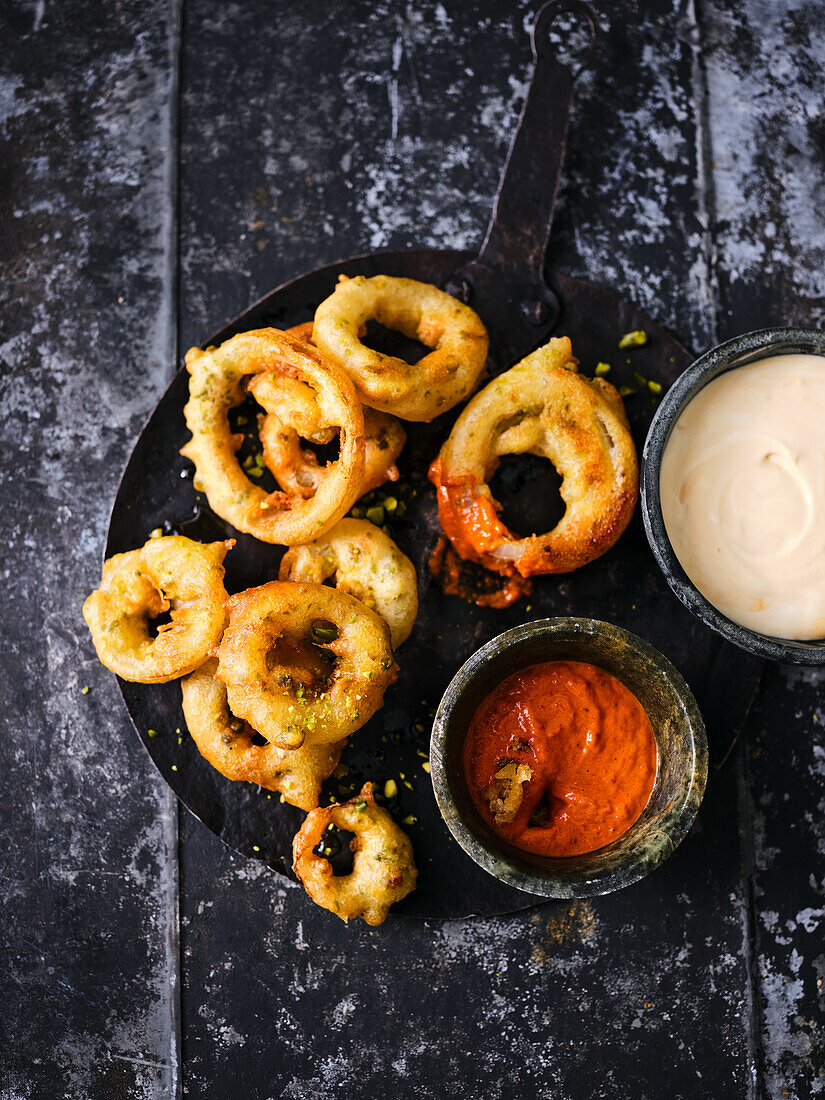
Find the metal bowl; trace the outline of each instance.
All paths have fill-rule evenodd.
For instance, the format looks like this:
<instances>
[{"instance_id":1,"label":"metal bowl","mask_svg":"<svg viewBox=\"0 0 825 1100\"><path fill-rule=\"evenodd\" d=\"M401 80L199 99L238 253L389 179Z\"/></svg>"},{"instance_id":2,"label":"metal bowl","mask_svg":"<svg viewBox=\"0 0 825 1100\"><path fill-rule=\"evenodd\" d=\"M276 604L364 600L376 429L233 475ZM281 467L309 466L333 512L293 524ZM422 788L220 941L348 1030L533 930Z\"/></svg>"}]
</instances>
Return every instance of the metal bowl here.
<instances>
[{"instance_id":1,"label":"metal bowl","mask_svg":"<svg viewBox=\"0 0 825 1100\"><path fill-rule=\"evenodd\" d=\"M552 898L581 898L609 893L641 879L671 855L691 827L704 794L707 777L707 744L704 724L695 699L682 677L664 656L640 638L616 626L592 619L552 618L521 625L494 638L469 658L449 684L436 714L431 743L431 771L438 807L454 839L477 864L500 880L523 891ZM543 857L520 851L494 832L477 811L467 786L462 761L465 736L478 704L507 677L529 665L554 660L575 660L594 664L618 678L633 692L650 718L658 747L658 767L654 787L643 813L627 832L608 845L588 854L566 857Z\"/></svg>"},{"instance_id":2,"label":"metal bowl","mask_svg":"<svg viewBox=\"0 0 825 1100\"><path fill-rule=\"evenodd\" d=\"M811 665L825 665L825 639L806 641L776 638L750 630L730 620L708 601L690 580L678 560L668 537L662 514L659 484L662 456L672 429L683 410L704 386L723 373L773 355L803 353L825 356L825 332L795 328L774 328L755 331L732 339L710 350L694 362L671 387L662 401L650 426L644 447L641 486L642 515L647 538L656 560L673 592L694 615L733 644L758 656L787 663Z\"/></svg>"}]
</instances>

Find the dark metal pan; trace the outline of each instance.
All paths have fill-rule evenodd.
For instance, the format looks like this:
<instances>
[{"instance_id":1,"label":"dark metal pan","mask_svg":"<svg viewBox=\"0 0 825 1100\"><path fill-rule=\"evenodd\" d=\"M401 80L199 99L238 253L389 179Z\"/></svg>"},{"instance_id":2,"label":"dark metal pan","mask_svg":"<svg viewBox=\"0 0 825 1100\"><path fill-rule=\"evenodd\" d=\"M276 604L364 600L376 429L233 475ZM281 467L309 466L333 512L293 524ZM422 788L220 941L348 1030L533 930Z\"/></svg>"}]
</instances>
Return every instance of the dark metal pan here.
<instances>
[{"instance_id":1,"label":"dark metal pan","mask_svg":"<svg viewBox=\"0 0 825 1100\"><path fill-rule=\"evenodd\" d=\"M705 714L713 756L720 762L746 714L762 664L726 644L695 620L672 595L651 558L638 515L613 551L570 576L538 578L532 596L502 611L480 608L443 594L425 566L439 534L434 496L423 475L455 418L448 415L429 425L411 423L400 467L411 507L393 529L394 537L418 567L421 607L414 632L399 653L401 673L378 715L351 740L344 757L349 774L326 785L339 798L370 777L380 790L385 780L395 778L400 793L388 803L396 818L416 817L409 829L420 870L419 888L396 909L413 916L442 918L507 912L540 902L489 877L462 853L441 822L424 764L433 712L448 681L470 653L496 634L527 619L570 614L607 619L647 638L667 655L687 678ZM433 249L377 252L328 265L279 286L210 338L213 345L237 332L270 324L281 328L311 318L318 303L330 294L340 273L403 275L444 286L476 308L491 333L490 370L499 373L554 334L567 334L586 374L600 361L613 363L612 381L639 389L626 403L639 453L655 407L655 396L633 383L634 372L668 386L690 362L691 356L666 330L610 291L544 267L553 208L565 148L569 106L575 79L597 45L598 25L592 9L580 0L561 0L542 7L533 30L534 74L501 179L490 226L479 254ZM227 587L234 592L276 577L282 550L236 532L215 517L192 485L190 464L178 454L188 437L182 412L187 396L187 374L181 369L151 415L127 464L112 512L106 556L141 544L156 526L205 539L231 534L239 541L227 559ZM184 726L178 683L151 687L123 682L121 688L131 719L160 773L184 804L230 847L290 877L291 841L304 815L258 787L226 780L200 757ZM547 530L559 517L558 498L545 462L516 458L504 462L493 488L505 503L504 520L516 529ZM562 19L575 19L588 40L578 65L561 63L550 43L551 29ZM648 343L627 353L617 350L621 333L644 329ZM679 859L697 858L683 847Z\"/></svg>"}]
</instances>

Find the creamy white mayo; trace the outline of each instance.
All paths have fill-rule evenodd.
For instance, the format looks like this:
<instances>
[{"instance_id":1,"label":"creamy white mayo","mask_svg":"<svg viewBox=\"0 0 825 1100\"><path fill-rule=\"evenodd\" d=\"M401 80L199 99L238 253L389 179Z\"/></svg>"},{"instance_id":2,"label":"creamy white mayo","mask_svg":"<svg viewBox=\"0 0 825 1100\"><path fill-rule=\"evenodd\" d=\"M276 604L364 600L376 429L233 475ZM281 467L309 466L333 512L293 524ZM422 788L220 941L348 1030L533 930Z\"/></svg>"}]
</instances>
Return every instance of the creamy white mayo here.
<instances>
[{"instance_id":1,"label":"creamy white mayo","mask_svg":"<svg viewBox=\"0 0 825 1100\"><path fill-rule=\"evenodd\" d=\"M698 590L729 619L756 632L788 639L825 638L825 356L796 354L771 357L727 372L706 385L680 414L664 450L660 475L660 496L665 527L677 558Z\"/></svg>"}]
</instances>

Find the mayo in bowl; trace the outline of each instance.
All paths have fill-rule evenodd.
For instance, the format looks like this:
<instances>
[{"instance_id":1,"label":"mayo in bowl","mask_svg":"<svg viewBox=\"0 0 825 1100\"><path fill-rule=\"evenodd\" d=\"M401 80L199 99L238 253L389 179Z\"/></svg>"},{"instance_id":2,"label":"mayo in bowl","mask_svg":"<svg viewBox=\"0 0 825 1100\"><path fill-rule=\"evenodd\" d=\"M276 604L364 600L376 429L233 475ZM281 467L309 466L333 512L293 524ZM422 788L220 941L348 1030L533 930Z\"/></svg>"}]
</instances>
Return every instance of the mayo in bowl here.
<instances>
[{"instance_id":1,"label":"mayo in bowl","mask_svg":"<svg viewBox=\"0 0 825 1100\"><path fill-rule=\"evenodd\" d=\"M659 482L662 516L672 548L688 577L709 602L736 624L772 637L801 640L825 638L825 355L787 354L765 358L731 370L712 380L692 399L677 418L662 454Z\"/></svg>"}]
</instances>

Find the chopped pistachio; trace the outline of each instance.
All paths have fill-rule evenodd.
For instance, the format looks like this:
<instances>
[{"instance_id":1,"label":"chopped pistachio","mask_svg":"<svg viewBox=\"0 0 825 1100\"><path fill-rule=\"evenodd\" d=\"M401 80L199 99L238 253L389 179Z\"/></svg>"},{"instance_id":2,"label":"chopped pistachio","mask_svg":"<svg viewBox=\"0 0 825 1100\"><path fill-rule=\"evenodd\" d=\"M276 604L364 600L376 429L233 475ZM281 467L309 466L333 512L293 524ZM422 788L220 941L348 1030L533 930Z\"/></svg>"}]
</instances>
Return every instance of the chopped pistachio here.
<instances>
[{"instance_id":1,"label":"chopped pistachio","mask_svg":"<svg viewBox=\"0 0 825 1100\"><path fill-rule=\"evenodd\" d=\"M171 766L171 770L177 772L178 770L177 765L174 764Z\"/></svg>"},{"instance_id":2,"label":"chopped pistachio","mask_svg":"<svg viewBox=\"0 0 825 1100\"><path fill-rule=\"evenodd\" d=\"M84 686L81 690L81 694L85 695L89 694L91 690L89 686Z\"/></svg>"},{"instance_id":3,"label":"chopped pistachio","mask_svg":"<svg viewBox=\"0 0 825 1100\"><path fill-rule=\"evenodd\" d=\"M367 807L367 802L362 798L355 802L354 807L357 812L361 813L365 811Z\"/></svg>"},{"instance_id":4,"label":"chopped pistachio","mask_svg":"<svg viewBox=\"0 0 825 1100\"><path fill-rule=\"evenodd\" d=\"M333 623L327 620L321 619L314 619L311 624L311 632L313 639L319 642L334 642L339 636L339 631L337 626Z\"/></svg>"},{"instance_id":5,"label":"chopped pistachio","mask_svg":"<svg viewBox=\"0 0 825 1100\"><path fill-rule=\"evenodd\" d=\"M279 798L280 803L285 803L285 797L282 793Z\"/></svg>"},{"instance_id":6,"label":"chopped pistachio","mask_svg":"<svg viewBox=\"0 0 825 1100\"><path fill-rule=\"evenodd\" d=\"M263 474L263 470L256 467L247 470L248 475L257 479L261 478Z\"/></svg>"},{"instance_id":7,"label":"chopped pistachio","mask_svg":"<svg viewBox=\"0 0 825 1100\"><path fill-rule=\"evenodd\" d=\"M633 387L624 385L619 388L619 394L621 397L625 397L634 395L638 392Z\"/></svg>"},{"instance_id":8,"label":"chopped pistachio","mask_svg":"<svg viewBox=\"0 0 825 1100\"><path fill-rule=\"evenodd\" d=\"M150 738L154 738L160 735L156 729L147 729L147 736Z\"/></svg>"},{"instance_id":9,"label":"chopped pistachio","mask_svg":"<svg viewBox=\"0 0 825 1100\"><path fill-rule=\"evenodd\" d=\"M239 427L245 427L248 423L248 418L244 416L240 415L237 418L236 422Z\"/></svg>"},{"instance_id":10,"label":"chopped pistachio","mask_svg":"<svg viewBox=\"0 0 825 1100\"><path fill-rule=\"evenodd\" d=\"M388 495L384 500L383 505L386 512L392 513L396 511L398 504L397 498Z\"/></svg>"},{"instance_id":11,"label":"chopped pistachio","mask_svg":"<svg viewBox=\"0 0 825 1100\"><path fill-rule=\"evenodd\" d=\"M422 768L425 772L430 773L431 768L430 767L430 762L427 760L422 763Z\"/></svg>"},{"instance_id":12,"label":"chopped pistachio","mask_svg":"<svg viewBox=\"0 0 825 1100\"><path fill-rule=\"evenodd\" d=\"M655 395L660 395L663 389L662 384L654 380L650 380L648 383L648 388L651 393Z\"/></svg>"},{"instance_id":13,"label":"chopped pistachio","mask_svg":"<svg viewBox=\"0 0 825 1100\"><path fill-rule=\"evenodd\" d=\"M254 845L253 844L252 849L254 852L258 852L260 851L260 847L258 845Z\"/></svg>"},{"instance_id":14,"label":"chopped pistachio","mask_svg":"<svg viewBox=\"0 0 825 1100\"><path fill-rule=\"evenodd\" d=\"M625 334L621 337L618 346L621 350L629 347L641 346L647 343L647 333L643 330L636 330Z\"/></svg>"},{"instance_id":15,"label":"chopped pistachio","mask_svg":"<svg viewBox=\"0 0 825 1100\"><path fill-rule=\"evenodd\" d=\"M395 797L399 791L395 780L389 778L384 785L384 796L388 799Z\"/></svg>"},{"instance_id":16,"label":"chopped pistachio","mask_svg":"<svg viewBox=\"0 0 825 1100\"><path fill-rule=\"evenodd\" d=\"M383 507L379 505L367 508L366 515L367 520L373 523L377 526L381 526L385 520L385 511Z\"/></svg>"},{"instance_id":17,"label":"chopped pistachio","mask_svg":"<svg viewBox=\"0 0 825 1100\"><path fill-rule=\"evenodd\" d=\"M157 527L150 532L149 539L156 539L162 537L163 533L162 527Z\"/></svg>"},{"instance_id":18,"label":"chopped pistachio","mask_svg":"<svg viewBox=\"0 0 825 1100\"><path fill-rule=\"evenodd\" d=\"M595 377L602 377L608 374L612 370L611 364L604 362L598 362L594 371Z\"/></svg>"},{"instance_id":19,"label":"chopped pistachio","mask_svg":"<svg viewBox=\"0 0 825 1100\"><path fill-rule=\"evenodd\" d=\"M410 814L405 817L402 822L405 825L412 825L416 823L417 819L414 815Z\"/></svg>"}]
</instances>

